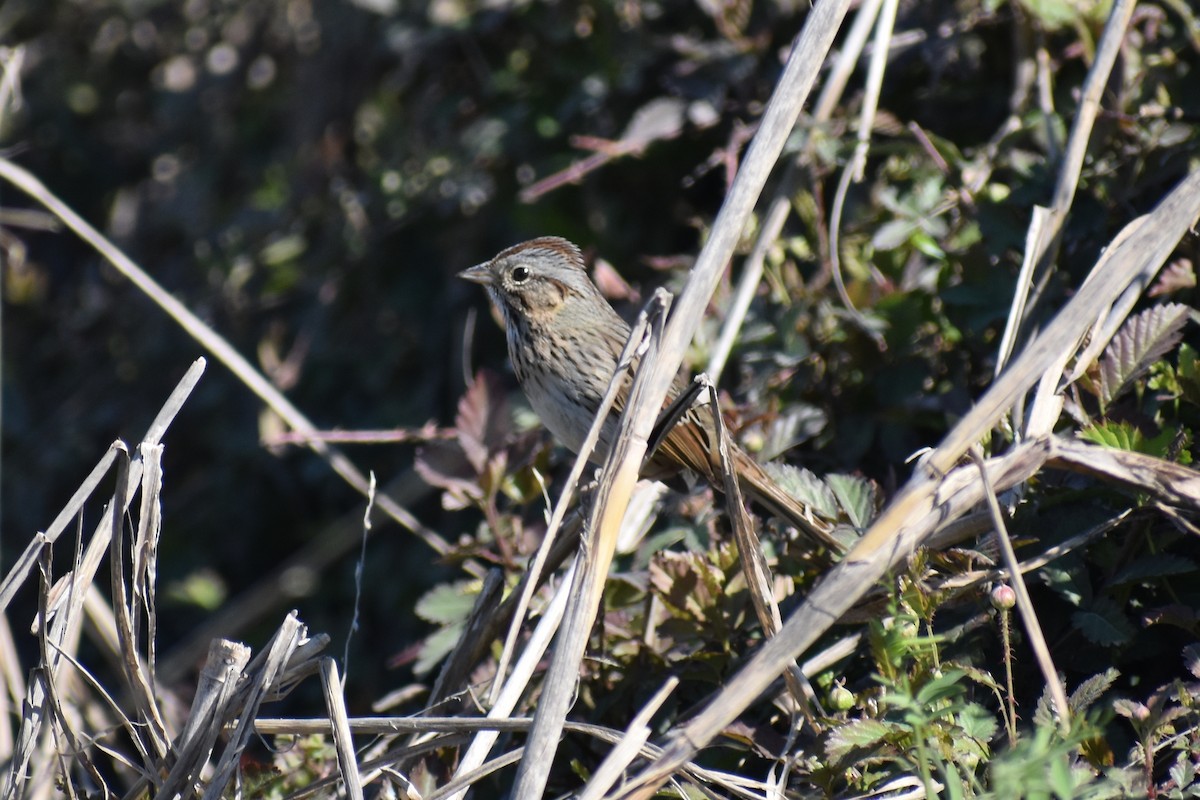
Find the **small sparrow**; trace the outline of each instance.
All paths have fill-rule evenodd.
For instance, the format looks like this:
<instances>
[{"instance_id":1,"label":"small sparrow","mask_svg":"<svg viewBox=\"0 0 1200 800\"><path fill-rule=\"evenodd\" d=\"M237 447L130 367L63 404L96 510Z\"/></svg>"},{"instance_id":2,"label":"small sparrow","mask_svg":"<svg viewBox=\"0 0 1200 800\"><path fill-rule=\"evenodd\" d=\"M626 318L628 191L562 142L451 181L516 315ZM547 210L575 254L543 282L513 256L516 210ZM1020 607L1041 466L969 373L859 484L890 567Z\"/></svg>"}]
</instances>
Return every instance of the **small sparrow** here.
<instances>
[{"instance_id":1,"label":"small sparrow","mask_svg":"<svg viewBox=\"0 0 1200 800\"><path fill-rule=\"evenodd\" d=\"M579 247L559 237L542 237L511 246L486 262L458 273L461 278L484 286L504 321L510 359L517 378L534 411L550 431L573 452L578 452L592 423L631 331L588 277ZM643 477L663 480L686 470L699 475L720 491L723 484L710 405L693 405L667 433L643 470ZM844 548L832 535L830 525L813 517L804 506L781 487L747 454L735 445L730 449L730 463L743 489L770 512L792 524L816 543L841 552ZM600 464L615 439L618 415L628 397L632 382L627 376L617 396L614 410L606 421L591 459ZM673 392L678 396L686 384L677 378Z\"/></svg>"}]
</instances>

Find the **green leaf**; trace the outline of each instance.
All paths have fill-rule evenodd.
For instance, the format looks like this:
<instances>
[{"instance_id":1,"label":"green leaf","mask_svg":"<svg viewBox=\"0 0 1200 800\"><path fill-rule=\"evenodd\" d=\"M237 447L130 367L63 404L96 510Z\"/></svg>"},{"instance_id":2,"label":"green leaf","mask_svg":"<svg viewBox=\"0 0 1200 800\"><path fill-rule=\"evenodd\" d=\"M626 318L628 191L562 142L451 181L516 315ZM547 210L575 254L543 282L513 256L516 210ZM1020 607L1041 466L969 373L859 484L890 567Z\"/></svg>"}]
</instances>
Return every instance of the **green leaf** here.
<instances>
[{"instance_id":1,"label":"green leaf","mask_svg":"<svg viewBox=\"0 0 1200 800\"><path fill-rule=\"evenodd\" d=\"M1104 421L1083 429L1079 434L1081 438L1108 448L1143 453L1160 458L1170 458L1184 464L1191 463L1191 456L1187 446L1190 442L1191 434L1189 430L1176 428L1165 428L1148 439L1138 427L1127 421Z\"/></svg>"},{"instance_id":2,"label":"green leaf","mask_svg":"<svg viewBox=\"0 0 1200 800\"><path fill-rule=\"evenodd\" d=\"M269 266L276 266L294 260L304 253L307 247L307 243L302 235L293 234L277 237L260 250L259 257L263 263Z\"/></svg>"},{"instance_id":3,"label":"green leaf","mask_svg":"<svg viewBox=\"0 0 1200 800\"><path fill-rule=\"evenodd\" d=\"M474 581L462 581L454 583L438 585L421 597L415 607L416 614L425 621L442 625L457 623L465 620L473 607L478 590L478 583Z\"/></svg>"},{"instance_id":4,"label":"green leaf","mask_svg":"<svg viewBox=\"0 0 1200 800\"><path fill-rule=\"evenodd\" d=\"M925 255L931 258L939 261L945 259L945 252L939 247L934 239L926 233L922 231L917 231L911 238L911 242L916 249Z\"/></svg>"},{"instance_id":5,"label":"green leaf","mask_svg":"<svg viewBox=\"0 0 1200 800\"><path fill-rule=\"evenodd\" d=\"M1200 354L1190 345L1186 343L1179 348L1177 376L1184 397L1193 404L1200 405Z\"/></svg>"},{"instance_id":6,"label":"green leaf","mask_svg":"<svg viewBox=\"0 0 1200 800\"><path fill-rule=\"evenodd\" d=\"M989 742L998 730L998 723L994 716L984 707L976 703L969 703L960 710L957 721L965 734L980 742Z\"/></svg>"},{"instance_id":7,"label":"green leaf","mask_svg":"<svg viewBox=\"0 0 1200 800\"><path fill-rule=\"evenodd\" d=\"M962 670L956 669L948 669L941 675L930 681L920 688L916 697L918 704L925 706L930 706L943 700L961 695L965 690L960 681L965 676Z\"/></svg>"},{"instance_id":8,"label":"green leaf","mask_svg":"<svg viewBox=\"0 0 1200 800\"><path fill-rule=\"evenodd\" d=\"M1185 428L1165 427L1157 434L1149 438L1144 438L1138 451L1160 458L1165 458L1185 465L1191 463L1191 455L1188 447L1192 438L1191 431Z\"/></svg>"},{"instance_id":9,"label":"green leaf","mask_svg":"<svg viewBox=\"0 0 1200 800\"><path fill-rule=\"evenodd\" d=\"M1081 15L1078 4L1065 0L1023 0L1021 4L1029 14L1037 20L1043 28L1052 31L1075 25L1080 21Z\"/></svg>"},{"instance_id":10,"label":"green leaf","mask_svg":"<svg viewBox=\"0 0 1200 800\"><path fill-rule=\"evenodd\" d=\"M1144 704L1137 701L1126 698L1118 698L1112 702L1112 707L1116 714L1127 719L1136 720L1140 717L1145 718L1149 716L1149 711Z\"/></svg>"},{"instance_id":11,"label":"green leaf","mask_svg":"<svg viewBox=\"0 0 1200 800\"><path fill-rule=\"evenodd\" d=\"M810 507L817 513L831 520L838 519L838 503L833 491L819 478L809 470L777 462L769 462L763 465L764 470L787 492Z\"/></svg>"},{"instance_id":12,"label":"green leaf","mask_svg":"<svg viewBox=\"0 0 1200 800\"><path fill-rule=\"evenodd\" d=\"M1140 432L1127 421L1114 422L1110 421L1104 421L1081 430L1079 435L1084 439L1108 448L1126 451L1138 451L1142 438Z\"/></svg>"},{"instance_id":13,"label":"green leaf","mask_svg":"<svg viewBox=\"0 0 1200 800\"><path fill-rule=\"evenodd\" d=\"M964 797L963 790L963 780L953 762L947 761L943 761L940 765L940 771L943 777L943 792L947 800L959 800Z\"/></svg>"},{"instance_id":14,"label":"green leaf","mask_svg":"<svg viewBox=\"0 0 1200 800\"><path fill-rule=\"evenodd\" d=\"M1180 752L1177 757L1175 764L1169 770L1169 774L1172 779L1179 788L1186 788L1191 786L1196 778L1196 770L1186 752Z\"/></svg>"},{"instance_id":15,"label":"green leaf","mask_svg":"<svg viewBox=\"0 0 1200 800\"><path fill-rule=\"evenodd\" d=\"M825 751L831 761L839 761L855 749L871 746L881 741L894 730L892 726L880 721L868 719L850 721L833 729L825 743Z\"/></svg>"},{"instance_id":16,"label":"green leaf","mask_svg":"<svg viewBox=\"0 0 1200 800\"><path fill-rule=\"evenodd\" d=\"M464 629L464 624L454 624L442 628L432 634L424 640L420 655L413 666L414 673L419 676L428 673L444 658L450 653L461 637Z\"/></svg>"},{"instance_id":17,"label":"green leaf","mask_svg":"<svg viewBox=\"0 0 1200 800\"><path fill-rule=\"evenodd\" d=\"M1073 774L1067 759L1064 755L1057 754L1049 760L1048 777L1051 789L1056 797L1062 800L1072 800L1075 796L1075 782Z\"/></svg>"},{"instance_id":18,"label":"green leaf","mask_svg":"<svg viewBox=\"0 0 1200 800\"><path fill-rule=\"evenodd\" d=\"M1163 304L1146 310L1128 319L1110 342L1100 363L1100 400L1102 407L1106 407L1114 400L1135 380L1145 373L1152 364L1176 346L1182 337L1183 329L1190 317L1190 309L1182 304Z\"/></svg>"},{"instance_id":19,"label":"green leaf","mask_svg":"<svg viewBox=\"0 0 1200 800\"><path fill-rule=\"evenodd\" d=\"M1131 639L1135 631L1134 627L1116 603L1107 597L1100 597L1095 599L1089 608L1075 612L1072 616L1073 623L1088 640L1100 646L1113 646L1126 643Z\"/></svg>"},{"instance_id":20,"label":"green leaf","mask_svg":"<svg viewBox=\"0 0 1200 800\"><path fill-rule=\"evenodd\" d=\"M1103 672L1090 677L1078 686L1071 694L1068 699L1068 706L1074 713L1081 713L1087 711L1103 694L1109 690L1120 676L1120 671L1114 668L1108 668Z\"/></svg>"},{"instance_id":21,"label":"green leaf","mask_svg":"<svg viewBox=\"0 0 1200 800\"><path fill-rule=\"evenodd\" d=\"M1033 719L1035 725L1044 730L1052 730L1057 723L1058 715L1053 701L1051 697L1049 684L1046 684L1036 704Z\"/></svg>"},{"instance_id":22,"label":"green leaf","mask_svg":"<svg viewBox=\"0 0 1200 800\"><path fill-rule=\"evenodd\" d=\"M893 219L877 227L872 238L872 244L876 250L883 252L895 249L906 243L918 226L915 221L908 219Z\"/></svg>"},{"instance_id":23,"label":"green leaf","mask_svg":"<svg viewBox=\"0 0 1200 800\"><path fill-rule=\"evenodd\" d=\"M842 474L830 474L825 477L826 484L830 487L852 524L860 528L866 528L875 516L876 504L876 493L874 483L862 477Z\"/></svg>"}]
</instances>

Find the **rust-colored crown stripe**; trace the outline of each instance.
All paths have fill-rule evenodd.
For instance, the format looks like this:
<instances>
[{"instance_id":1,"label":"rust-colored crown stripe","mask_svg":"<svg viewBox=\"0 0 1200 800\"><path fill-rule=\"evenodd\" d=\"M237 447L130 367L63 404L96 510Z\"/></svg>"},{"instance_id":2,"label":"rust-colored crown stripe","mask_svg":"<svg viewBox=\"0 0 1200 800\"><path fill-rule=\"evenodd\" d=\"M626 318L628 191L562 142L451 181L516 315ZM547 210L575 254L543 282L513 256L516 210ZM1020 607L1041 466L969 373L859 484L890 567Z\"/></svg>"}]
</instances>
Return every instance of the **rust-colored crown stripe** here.
<instances>
[{"instance_id":1,"label":"rust-colored crown stripe","mask_svg":"<svg viewBox=\"0 0 1200 800\"><path fill-rule=\"evenodd\" d=\"M569 259L575 266L583 267L583 258L581 250L574 244L563 238L550 236L537 238L513 245L495 256L492 260L497 261L526 252L541 251L550 255L560 255Z\"/></svg>"}]
</instances>

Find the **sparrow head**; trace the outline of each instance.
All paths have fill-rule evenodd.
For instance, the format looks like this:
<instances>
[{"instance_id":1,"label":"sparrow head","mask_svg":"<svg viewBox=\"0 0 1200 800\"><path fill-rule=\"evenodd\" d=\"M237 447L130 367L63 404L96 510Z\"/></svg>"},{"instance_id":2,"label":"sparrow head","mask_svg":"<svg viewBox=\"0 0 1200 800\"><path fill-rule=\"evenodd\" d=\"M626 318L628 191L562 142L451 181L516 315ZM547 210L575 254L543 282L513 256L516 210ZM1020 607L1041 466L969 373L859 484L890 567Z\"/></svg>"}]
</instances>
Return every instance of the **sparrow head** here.
<instances>
[{"instance_id":1,"label":"sparrow head","mask_svg":"<svg viewBox=\"0 0 1200 800\"><path fill-rule=\"evenodd\" d=\"M555 314L574 298L599 294L586 272L582 254L578 247L565 239L554 237L541 237L509 247L488 261L458 273L459 277L484 286L508 324L514 316L531 321L543 321Z\"/></svg>"}]
</instances>

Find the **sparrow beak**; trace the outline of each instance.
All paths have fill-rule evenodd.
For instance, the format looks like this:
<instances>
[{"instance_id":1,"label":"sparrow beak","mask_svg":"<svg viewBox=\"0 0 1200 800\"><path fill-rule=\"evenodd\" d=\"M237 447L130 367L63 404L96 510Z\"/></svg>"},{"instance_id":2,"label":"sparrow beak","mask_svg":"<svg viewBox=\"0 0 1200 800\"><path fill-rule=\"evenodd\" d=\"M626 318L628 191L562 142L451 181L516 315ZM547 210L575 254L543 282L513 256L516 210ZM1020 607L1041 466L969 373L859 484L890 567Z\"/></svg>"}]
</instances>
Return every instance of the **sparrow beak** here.
<instances>
[{"instance_id":1,"label":"sparrow beak","mask_svg":"<svg viewBox=\"0 0 1200 800\"><path fill-rule=\"evenodd\" d=\"M495 281L494 275L490 268L490 263L482 263L469 268L456 274L458 277L468 281L486 286L492 285Z\"/></svg>"}]
</instances>

